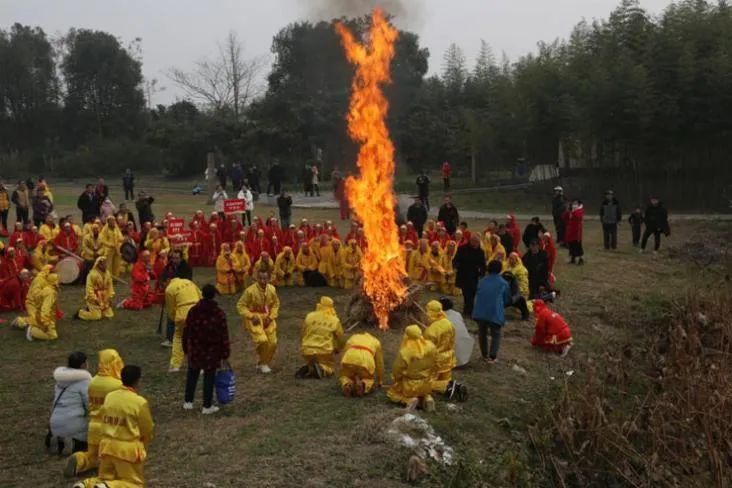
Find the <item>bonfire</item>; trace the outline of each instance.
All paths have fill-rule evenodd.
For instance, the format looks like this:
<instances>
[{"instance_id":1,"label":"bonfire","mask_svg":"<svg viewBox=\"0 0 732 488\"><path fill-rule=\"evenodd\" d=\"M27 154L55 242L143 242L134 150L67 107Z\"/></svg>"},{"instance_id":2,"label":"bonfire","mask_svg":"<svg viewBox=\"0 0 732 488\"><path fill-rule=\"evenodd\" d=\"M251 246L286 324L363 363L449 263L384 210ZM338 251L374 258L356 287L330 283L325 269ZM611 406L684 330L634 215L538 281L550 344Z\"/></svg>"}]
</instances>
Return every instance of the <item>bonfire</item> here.
<instances>
[{"instance_id":1,"label":"bonfire","mask_svg":"<svg viewBox=\"0 0 732 488\"><path fill-rule=\"evenodd\" d=\"M389 105L381 87L391 81L390 67L394 56L398 32L385 18L383 11L376 9L372 16L372 24L367 35L367 43L362 45L342 23L336 23L335 28L340 37L348 59L356 68L347 118L349 134L352 139L360 145L357 163L360 173L358 177L349 177L346 182L346 192L356 217L361 221L368 246L364 254L361 265L363 277L362 286L349 308L355 315L349 322L376 323L383 331L389 328L391 313L404 308L405 304L417 305L415 300L406 298L413 297L415 289L410 289L405 270L405 265L398 238L398 231L394 218L396 200L393 190L394 164L394 149L386 123ZM400 318L406 314L399 313Z\"/></svg>"}]
</instances>

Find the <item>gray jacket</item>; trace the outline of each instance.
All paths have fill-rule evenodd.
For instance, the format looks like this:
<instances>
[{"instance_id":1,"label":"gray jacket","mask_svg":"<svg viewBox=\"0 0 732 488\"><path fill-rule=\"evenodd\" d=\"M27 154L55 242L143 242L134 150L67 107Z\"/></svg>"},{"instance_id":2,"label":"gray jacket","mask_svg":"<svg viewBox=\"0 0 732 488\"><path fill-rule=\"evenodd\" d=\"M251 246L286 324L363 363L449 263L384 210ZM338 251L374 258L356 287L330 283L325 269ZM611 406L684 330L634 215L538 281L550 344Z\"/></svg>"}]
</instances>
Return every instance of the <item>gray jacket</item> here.
<instances>
[{"instance_id":1,"label":"gray jacket","mask_svg":"<svg viewBox=\"0 0 732 488\"><path fill-rule=\"evenodd\" d=\"M607 200L603 200L600 209L600 215L602 224L612 225L618 223L622 220L622 216L621 212L620 205L617 199L613 198L608 202Z\"/></svg>"},{"instance_id":2,"label":"gray jacket","mask_svg":"<svg viewBox=\"0 0 732 488\"><path fill-rule=\"evenodd\" d=\"M86 369L76 369L65 367L57 367L53 375L56 382L53 404L57 404L51 413L50 422L51 433L55 436L71 438L85 442L87 438L89 402L88 393L88 387L92 376Z\"/></svg>"}]
</instances>

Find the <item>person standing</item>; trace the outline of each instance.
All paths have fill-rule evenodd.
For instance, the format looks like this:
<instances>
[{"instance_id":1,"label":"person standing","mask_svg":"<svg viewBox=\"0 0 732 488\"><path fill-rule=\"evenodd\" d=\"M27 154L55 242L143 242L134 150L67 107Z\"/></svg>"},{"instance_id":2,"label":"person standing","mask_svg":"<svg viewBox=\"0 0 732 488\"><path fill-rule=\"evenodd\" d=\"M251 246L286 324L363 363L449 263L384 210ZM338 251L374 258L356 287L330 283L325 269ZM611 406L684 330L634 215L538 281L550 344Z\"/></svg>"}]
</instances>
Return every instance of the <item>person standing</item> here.
<instances>
[{"instance_id":1,"label":"person standing","mask_svg":"<svg viewBox=\"0 0 732 488\"><path fill-rule=\"evenodd\" d=\"M102 424L100 429L101 437L99 446L100 462L97 477L89 478L74 484L72 488L101 487L143 487L145 483L143 469L147 456L147 448L153 437L154 424L147 400L138 393L141 377L141 367L127 364L121 371L122 388L111 392L106 397L100 413Z\"/></svg>"},{"instance_id":2,"label":"person standing","mask_svg":"<svg viewBox=\"0 0 732 488\"><path fill-rule=\"evenodd\" d=\"M123 199L133 201L134 199L134 189L135 179L134 175L131 170L132 169L127 168L122 178L123 188L125 196Z\"/></svg>"},{"instance_id":3,"label":"person standing","mask_svg":"<svg viewBox=\"0 0 732 488\"><path fill-rule=\"evenodd\" d=\"M459 213L450 196L445 196L443 205L440 208L438 214L438 221L443 222L445 228L450 236L454 235L459 223Z\"/></svg>"},{"instance_id":4,"label":"person standing","mask_svg":"<svg viewBox=\"0 0 732 488\"><path fill-rule=\"evenodd\" d=\"M261 174L259 170L256 165L252 165L247 175L247 178L249 182L250 189L251 189L255 199L257 199L261 193L261 188L260 184Z\"/></svg>"},{"instance_id":5,"label":"person standing","mask_svg":"<svg viewBox=\"0 0 732 488\"><path fill-rule=\"evenodd\" d=\"M560 185L553 188L554 193L552 200L552 215L554 222L556 233L556 241L558 245L563 245L566 243L565 238L565 224L563 218L564 213L566 209L566 201L564 195L563 189Z\"/></svg>"},{"instance_id":6,"label":"person standing","mask_svg":"<svg viewBox=\"0 0 732 488\"><path fill-rule=\"evenodd\" d=\"M282 228L286 229L290 227L292 213L292 209L293 201L290 195L289 196L283 188L280 194L277 199L277 205L278 207L280 220L282 224Z\"/></svg>"},{"instance_id":7,"label":"person standing","mask_svg":"<svg viewBox=\"0 0 732 488\"><path fill-rule=\"evenodd\" d=\"M16 213L16 222L22 222L24 227L29 221L29 210L31 206L31 200L29 191L25 182L23 181L19 181L16 188L11 195L11 202L15 205Z\"/></svg>"},{"instance_id":8,"label":"person standing","mask_svg":"<svg viewBox=\"0 0 732 488\"><path fill-rule=\"evenodd\" d=\"M528 273L528 299L536 298L540 293L542 287L549 290L549 259L546 251L542 249L539 241L534 239L529 246L529 250L522 258L523 265Z\"/></svg>"},{"instance_id":9,"label":"person standing","mask_svg":"<svg viewBox=\"0 0 732 488\"><path fill-rule=\"evenodd\" d=\"M142 228L145 222L153 222L155 218L152 209L152 203L154 202L154 198L143 191L138 193L138 198L135 203L136 208L138 213L139 220L141 228Z\"/></svg>"},{"instance_id":10,"label":"person standing","mask_svg":"<svg viewBox=\"0 0 732 488\"><path fill-rule=\"evenodd\" d=\"M475 296L479 280L484 276L486 269L485 253L481 247L480 238L477 234L472 234L468 245L459 247L453 261L453 266L456 272L456 286L462 290L464 301L463 314L468 317L472 317Z\"/></svg>"},{"instance_id":11,"label":"person standing","mask_svg":"<svg viewBox=\"0 0 732 488\"><path fill-rule=\"evenodd\" d=\"M0 237L8 237L9 234L8 229L8 217L10 206L10 196L8 192L7 188L2 180L0 180Z\"/></svg>"},{"instance_id":12,"label":"person standing","mask_svg":"<svg viewBox=\"0 0 732 488\"><path fill-rule=\"evenodd\" d=\"M570 264L584 265L584 261L583 257L584 253L582 244L583 234L583 228L584 208L581 200L576 199L572 201L565 232L565 241L569 248L570 260Z\"/></svg>"},{"instance_id":13,"label":"person standing","mask_svg":"<svg viewBox=\"0 0 732 488\"><path fill-rule=\"evenodd\" d=\"M92 221L100 216L100 210L101 202L98 201L98 198L94 190L94 186L90 184L87 184L83 193L77 198L77 207L82 213L82 223L85 224Z\"/></svg>"},{"instance_id":14,"label":"person standing","mask_svg":"<svg viewBox=\"0 0 732 488\"><path fill-rule=\"evenodd\" d=\"M250 189L247 185L244 185L238 193L237 198L245 201L245 211L242 217L242 224L246 226L247 225L251 227L252 223L252 214L254 210L254 197Z\"/></svg>"},{"instance_id":15,"label":"person standing","mask_svg":"<svg viewBox=\"0 0 732 488\"><path fill-rule=\"evenodd\" d=\"M95 191L97 195L97 200L99 201L100 205L108 198L109 194L109 189L105 182L104 178L99 178L97 183L95 187Z\"/></svg>"},{"instance_id":16,"label":"person standing","mask_svg":"<svg viewBox=\"0 0 732 488\"><path fill-rule=\"evenodd\" d=\"M272 372L271 366L277 347L277 326L276 321L279 312L280 302L274 286L269 283L269 273L260 270L257 274L257 282L248 287L237 302L237 311L242 318L244 327L249 333L255 345L258 358L256 367L259 372L267 374Z\"/></svg>"},{"instance_id":17,"label":"person standing","mask_svg":"<svg viewBox=\"0 0 732 488\"><path fill-rule=\"evenodd\" d=\"M240 191L243 185L244 175L243 169L240 163L233 163L231 171L232 191L236 192Z\"/></svg>"},{"instance_id":18,"label":"person standing","mask_svg":"<svg viewBox=\"0 0 732 488\"><path fill-rule=\"evenodd\" d=\"M419 238L422 237L424 226L427 220L428 216L427 210L424 205L423 200L419 197L415 197L414 202L407 210L407 220L412 223L417 232Z\"/></svg>"},{"instance_id":19,"label":"person standing","mask_svg":"<svg viewBox=\"0 0 732 488\"><path fill-rule=\"evenodd\" d=\"M319 169L315 163L311 167L312 176L311 174L311 196L320 196L319 189Z\"/></svg>"},{"instance_id":20,"label":"person standing","mask_svg":"<svg viewBox=\"0 0 732 488\"><path fill-rule=\"evenodd\" d=\"M217 185L214 193L211 198L214 206L214 211L218 213L219 215L223 215L224 211L224 201L228 199L228 196L222 185Z\"/></svg>"},{"instance_id":21,"label":"person standing","mask_svg":"<svg viewBox=\"0 0 732 488\"><path fill-rule=\"evenodd\" d=\"M47 217L50 215L54 208L53 204L48 197L44 194L43 189L39 187L40 188L36 188L36 192L33 198L33 222L36 227L40 227L45 222Z\"/></svg>"},{"instance_id":22,"label":"person standing","mask_svg":"<svg viewBox=\"0 0 732 488\"><path fill-rule=\"evenodd\" d=\"M425 170L422 170L416 180L416 184L418 192L418 196L422 201L427 211L431 210L430 209L429 200L429 193L430 179L427 174Z\"/></svg>"},{"instance_id":23,"label":"person standing","mask_svg":"<svg viewBox=\"0 0 732 488\"><path fill-rule=\"evenodd\" d=\"M221 189L225 190L226 188L227 178L227 174L226 169L223 163L222 163L216 171L216 177L218 178Z\"/></svg>"},{"instance_id":24,"label":"person standing","mask_svg":"<svg viewBox=\"0 0 732 488\"><path fill-rule=\"evenodd\" d=\"M522 240L524 244L527 249L529 248L531 243L535 240L539 240L541 235L545 233L546 231L538 216L532 218L530 223L526 226L522 235ZM518 248L517 243L514 246L514 248Z\"/></svg>"},{"instance_id":25,"label":"person standing","mask_svg":"<svg viewBox=\"0 0 732 488\"><path fill-rule=\"evenodd\" d=\"M622 217L619 201L616 199L612 190L607 190L600 208L600 216L603 232L604 250L617 249L617 231L618 225L621 221Z\"/></svg>"},{"instance_id":26,"label":"person standing","mask_svg":"<svg viewBox=\"0 0 732 488\"><path fill-rule=\"evenodd\" d=\"M480 280L476 294L475 307L473 313L473 319L479 324L479 343L482 357L489 363L496 363L501 341L502 329L505 324L505 306L511 302L511 297L509 285L500 275L503 266L500 261L491 261L488 265L488 275ZM491 341L489 350L487 337L490 330Z\"/></svg>"},{"instance_id":27,"label":"person standing","mask_svg":"<svg viewBox=\"0 0 732 488\"><path fill-rule=\"evenodd\" d=\"M634 247L639 248L641 239L641 229L644 219L641 209L638 206L630 215L628 219L631 228L632 236L632 243Z\"/></svg>"},{"instance_id":28,"label":"person standing","mask_svg":"<svg viewBox=\"0 0 732 488\"><path fill-rule=\"evenodd\" d=\"M183 409L192 410L196 387L201 370L203 370L203 403L202 414L207 415L215 413L220 409L216 406L212 405L214 384L216 371L230 356L230 346L226 315L214 299L216 295L216 288L210 284L206 284L202 290L202 299L189 310L183 334L183 350L188 358L188 368Z\"/></svg>"},{"instance_id":29,"label":"person standing","mask_svg":"<svg viewBox=\"0 0 732 488\"><path fill-rule=\"evenodd\" d=\"M644 216L645 228L642 238L640 252L644 252L649 238L652 234L654 238L654 254L657 254L660 247L662 233L669 237L670 233L670 227L668 221L668 212L660 200L656 197L651 197Z\"/></svg>"},{"instance_id":30,"label":"person standing","mask_svg":"<svg viewBox=\"0 0 732 488\"><path fill-rule=\"evenodd\" d=\"M267 195L276 195L280 194L282 182L284 178L284 172L278 161L274 161L268 172L268 188Z\"/></svg>"},{"instance_id":31,"label":"person standing","mask_svg":"<svg viewBox=\"0 0 732 488\"><path fill-rule=\"evenodd\" d=\"M312 188L312 170L310 165L306 164L303 169L301 176L304 191L304 195L307 196L311 194Z\"/></svg>"},{"instance_id":32,"label":"person standing","mask_svg":"<svg viewBox=\"0 0 732 488\"><path fill-rule=\"evenodd\" d=\"M443 180L443 186L444 192L450 191L451 177L451 173L452 171L450 163L446 161L442 163L441 172Z\"/></svg>"}]
</instances>

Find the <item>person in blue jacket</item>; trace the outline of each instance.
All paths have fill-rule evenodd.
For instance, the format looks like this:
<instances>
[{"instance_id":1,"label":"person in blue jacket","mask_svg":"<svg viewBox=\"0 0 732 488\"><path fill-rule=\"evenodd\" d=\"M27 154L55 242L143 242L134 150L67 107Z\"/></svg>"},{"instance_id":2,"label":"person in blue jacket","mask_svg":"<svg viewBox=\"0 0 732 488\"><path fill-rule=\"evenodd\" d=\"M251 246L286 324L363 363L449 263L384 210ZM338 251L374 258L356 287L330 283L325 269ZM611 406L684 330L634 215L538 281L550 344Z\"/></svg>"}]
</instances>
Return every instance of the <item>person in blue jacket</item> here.
<instances>
[{"instance_id":1,"label":"person in blue jacket","mask_svg":"<svg viewBox=\"0 0 732 488\"><path fill-rule=\"evenodd\" d=\"M511 299L510 287L506 281L501 277L502 263L498 261L491 261L488 265L488 275L480 280L477 289L472 317L479 325L479 343L482 357L489 363L495 363L500 345L502 329L505 323L505 308ZM488 350L488 330L491 336L490 350Z\"/></svg>"}]
</instances>

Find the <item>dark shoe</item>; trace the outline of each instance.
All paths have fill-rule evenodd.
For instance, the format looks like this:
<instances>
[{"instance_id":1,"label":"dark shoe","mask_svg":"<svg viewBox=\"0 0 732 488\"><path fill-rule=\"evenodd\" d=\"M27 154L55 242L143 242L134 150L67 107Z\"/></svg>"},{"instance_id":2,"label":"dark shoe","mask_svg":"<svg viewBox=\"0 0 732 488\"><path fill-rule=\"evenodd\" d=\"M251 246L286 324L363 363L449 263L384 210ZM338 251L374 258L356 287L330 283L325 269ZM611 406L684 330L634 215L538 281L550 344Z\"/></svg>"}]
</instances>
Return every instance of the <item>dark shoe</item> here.
<instances>
[{"instance_id":1,"label":"dark shoe","mask_svg":"<svg viewBox=\"0 0 732 488\"><path fill-rule=\"evenodd\" d=\"M462 402L466 402L468 398L468 390L466 386L461 384L459 387L457 395L457 401Z\"/></svg>"},{"instance_id":2,"label":"dark shoe","mask_svg":"<svg viewBox=\"0 0 732 488\"><path fill-rule=\"evenodd\" d=\"M296 378L301 379L307 378L309 374L309 367L306 365L300 368L296 371L295 376Z\"/></svg>"},{"instance_id":3,"label":"dark shoe","mask_svg":"<svg viewBox=\"0 0 732 488\"><path fill-rule=\"evenodd\" d=\"M316 362L313 365L313 377L318 379L322 379L324 377L324 373L320 365Z\"/></svg>"},{"instance_id":4,"label":"dark shoe","mask_svg":"<svg viewBox=\"0 0 732 488\"><path fill-rule=\"evenodd\" d=\"M75 456L71 455L68 459L63 473L65 478L71 478L76 475L77 465L77 461Z\"/></svg>"},{"instance_id":5,"label":"dark shoe","mask_svg":"<svg viewBox=\"0 0 732 488\"><path fill-rule=\"evenodd\" d=\"M456 382L454 380L450 380L448 383L445 393L447 400L453 400L456 396L458 393L460 385Z\"/></svg>"},{"instance_id":6,"label":"dark shoe","mask_svg":"<svg viewBox=\"0 0 732 488\"><path fill-rule=\"evenodd\" d=\"M579 258L579 260L577 264L580 265L580 266L585 264L584 260L583 258Z\"/></svg>"}]
</instances>

